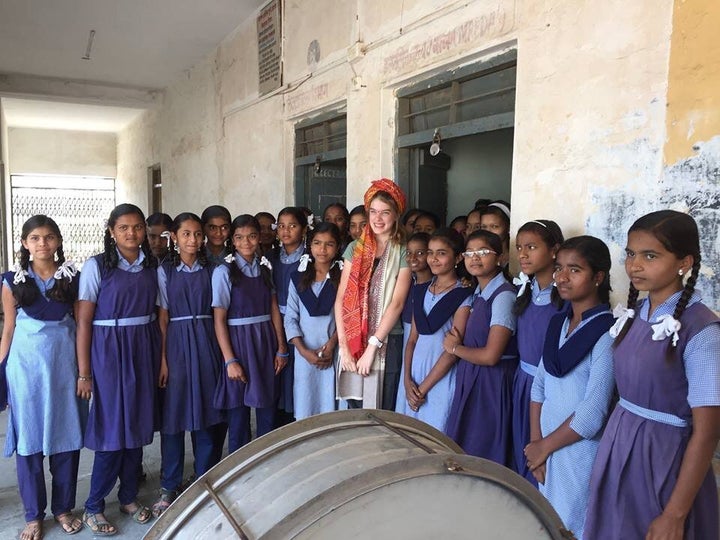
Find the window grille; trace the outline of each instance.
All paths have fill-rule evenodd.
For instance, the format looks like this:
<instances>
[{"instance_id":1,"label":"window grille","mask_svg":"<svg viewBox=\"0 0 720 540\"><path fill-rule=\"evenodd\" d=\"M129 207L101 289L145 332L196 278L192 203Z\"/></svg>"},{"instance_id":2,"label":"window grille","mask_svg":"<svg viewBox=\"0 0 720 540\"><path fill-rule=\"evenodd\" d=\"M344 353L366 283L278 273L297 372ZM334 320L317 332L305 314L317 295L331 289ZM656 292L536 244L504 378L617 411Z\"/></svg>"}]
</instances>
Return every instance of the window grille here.
<instances>
[{"instance_id":1,"label":"window grille","mask_svg":"<svg viewBox=\"0 0 720 540\"><path fill-rule=\"evenodd\" d=\"M80 266L90 257L104 250L103 239L105 223L115 204L115 179L100 177L12 175L11 181L12 233L14 250L19 249L22 226L27 219L38 214L44 214L56 221L63 236L63 247L66 259L74 262Z\"/></svg>"}]
</instances>

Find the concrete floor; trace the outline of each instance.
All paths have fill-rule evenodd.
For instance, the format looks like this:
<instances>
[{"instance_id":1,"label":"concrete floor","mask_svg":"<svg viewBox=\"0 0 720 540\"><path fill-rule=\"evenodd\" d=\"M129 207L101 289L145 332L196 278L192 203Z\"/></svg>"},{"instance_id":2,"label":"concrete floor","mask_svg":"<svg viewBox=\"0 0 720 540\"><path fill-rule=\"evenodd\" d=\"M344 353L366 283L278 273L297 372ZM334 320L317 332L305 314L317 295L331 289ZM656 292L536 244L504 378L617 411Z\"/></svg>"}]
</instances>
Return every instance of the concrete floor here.
<instances>
[{"instance_id":1,"label":"concrete floor","mask_svg":"<svg viewBox=\"0 0 720 540\"><path fill-rule=\"evenodd\" d=\"M24 510L17 489L17 481L14 455L11 459L0 457L0 540L9 540L18 538L20 531L25 527ZM159 473L160 469L160 437L156 432L153 444L145 447L143 462L147 478L141 486L138 500L150 507L157 497L160 483ZM111 538L130 540L141 539L150 525L141 525L132 521L132 517L119 513L116 491L106 499L107 509L105 516L119 529L119 533ZM81 453L75 514L81 517L85 500L89 491L90 476L93 460L93 452L83 448ZM44 522L45 540L56 540L69 538L53 519L49 509L50 501L48 501L47 515ZM185 477L192 473L192 455L189 434L186 441ZM0 413L0 450L4 448L6 435L7 411ZM71 538L87 538L91 536L88 528ZM46 486L50 494L49 482ZM49 481L49 474L45 477Z\"/></svg>"}]
</instances>

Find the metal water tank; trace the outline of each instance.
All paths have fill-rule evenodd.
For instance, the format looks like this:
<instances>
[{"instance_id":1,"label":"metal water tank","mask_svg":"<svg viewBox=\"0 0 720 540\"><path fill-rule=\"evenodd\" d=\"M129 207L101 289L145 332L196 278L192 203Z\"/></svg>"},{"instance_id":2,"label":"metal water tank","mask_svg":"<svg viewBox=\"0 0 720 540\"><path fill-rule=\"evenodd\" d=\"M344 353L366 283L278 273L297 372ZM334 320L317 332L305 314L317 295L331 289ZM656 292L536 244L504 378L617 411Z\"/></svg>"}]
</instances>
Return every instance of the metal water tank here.
<instances>
[{"instance_id":1,"label":"metal water tank","mask_svg":"<svg viewBox=\"0 0 720 540\"><path fill-rule=\"evenodd\" d=\"M252 442L226 458L187 489L154 524L145 536L147 540L174 539L354 539L490 539L555 540L571 538L548 502L525 480L507 469L492 462L465 455L453 441L427 424L400 414L379 410L349 410L320 415L290 424Z\"/></svg>"}]
</instances>

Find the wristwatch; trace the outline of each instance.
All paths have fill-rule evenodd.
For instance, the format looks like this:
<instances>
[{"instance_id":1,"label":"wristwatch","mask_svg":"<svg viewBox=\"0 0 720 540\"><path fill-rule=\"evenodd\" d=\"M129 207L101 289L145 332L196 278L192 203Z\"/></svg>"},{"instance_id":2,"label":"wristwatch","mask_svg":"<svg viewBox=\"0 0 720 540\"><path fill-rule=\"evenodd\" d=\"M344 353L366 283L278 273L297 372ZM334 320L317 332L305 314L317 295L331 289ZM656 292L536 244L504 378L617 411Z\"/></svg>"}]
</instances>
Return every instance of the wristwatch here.
<instances>
[{"instance_id":1,"label":"wristwatch","mask_svg":"<svg viewBox=\"0 0 720 540\"><path fill-rule=\"evenodd\" d=\"M383 347L383 342L378 338L374 335L373 335L368 338L368 343L372 345L373 345L379 349Z\"/></svg>"}]
</instances>

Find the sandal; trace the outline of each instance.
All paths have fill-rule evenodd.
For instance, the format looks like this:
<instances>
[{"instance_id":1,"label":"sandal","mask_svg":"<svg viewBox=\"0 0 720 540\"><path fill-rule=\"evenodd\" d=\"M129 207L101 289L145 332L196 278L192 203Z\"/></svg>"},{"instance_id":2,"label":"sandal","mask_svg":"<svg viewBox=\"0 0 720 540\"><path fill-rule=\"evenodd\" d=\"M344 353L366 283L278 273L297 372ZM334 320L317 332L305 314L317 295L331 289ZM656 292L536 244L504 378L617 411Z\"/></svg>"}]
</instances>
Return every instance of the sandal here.
<instances>
[{"instance_id":1,"label":"sandal","mask_svg":"<svg viewBox=\"0 0 720 540\"><path fill-rule=\"evenodd\" d=\"M90 529L94 536L112 536L118 533L117 528L108 521L102 513L96 513L96 514L85 512L82 518L83 524Z\"/></svg>"},{"instance_id":2,"label":"sandal","mask_svg":"<svg viewBox=\"0 0 720 540\"><path fill-rule=\"evenodd\" d=\"M26 523L25 528L21 532L19 538L21 540L42 540L43 536L43 528L41 520L34 520Z\"/></svg>"},{"instance_id":3,"label":"sandal","mask_svg":"<svg viewBox=\"0 0 720 540\"><path fill-rule=\"evenodd\" d=\"M164 512L174 501L177 497L178 493L174 490L169 490L162 488L159 499L153 504L152 509L152 513L153 517L157 518L161 516Z\"/></svg>"},{"instance_id":4,"label":"sandal","mask_svg":"<svg viewBox=\"0 0 720 540\"><path fill-rule=\"evenodd\" d=\"M145 506L141 504L136 500L126 505L120 504L119 509L121 513L131 516L136 523L143 524L147 523L153 516L151 510Z\"/></svg>"},{"instance_id":5,"label":"sandal","mask_svg":"<svg viewBox=\"0 0 720 540\"><path fill-rule=\"evenodd\" d=\"M55 521L59 523L64 533L68 535L73 535L79 532L83 527L83 522L79 518L75 516L70 512L66 512L58 515L54 517Z\"/></svg>"}]
</instances>

